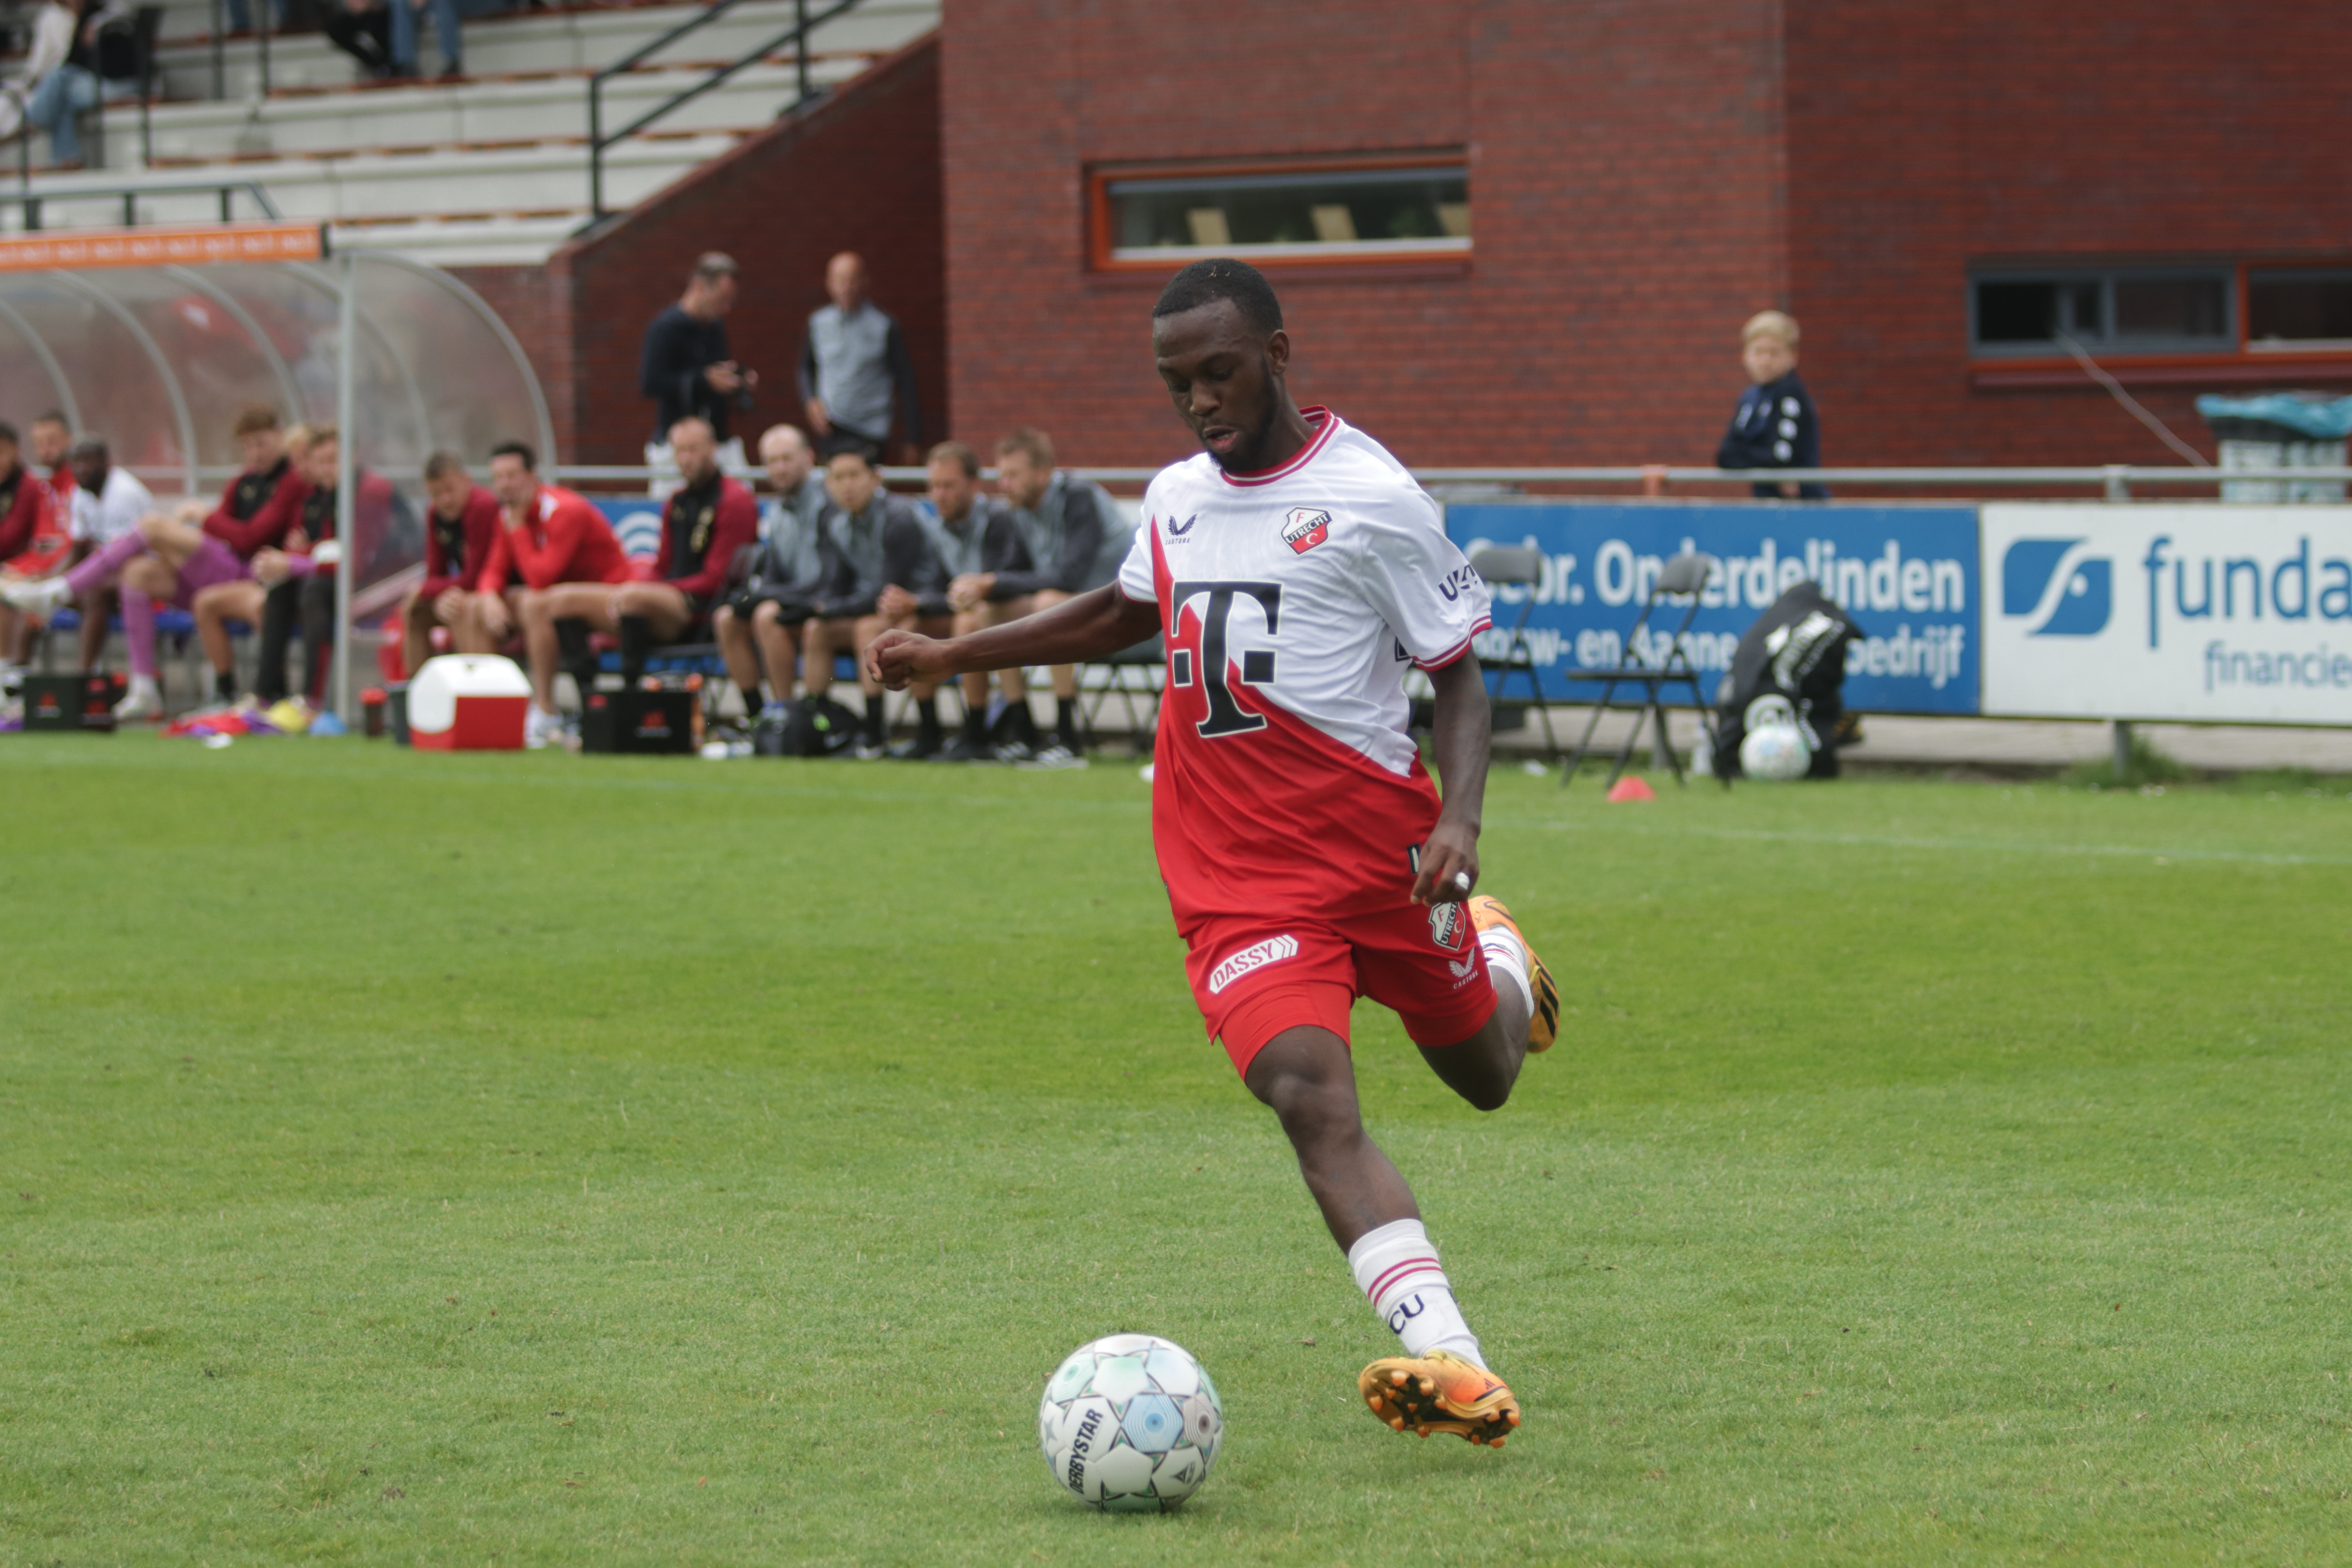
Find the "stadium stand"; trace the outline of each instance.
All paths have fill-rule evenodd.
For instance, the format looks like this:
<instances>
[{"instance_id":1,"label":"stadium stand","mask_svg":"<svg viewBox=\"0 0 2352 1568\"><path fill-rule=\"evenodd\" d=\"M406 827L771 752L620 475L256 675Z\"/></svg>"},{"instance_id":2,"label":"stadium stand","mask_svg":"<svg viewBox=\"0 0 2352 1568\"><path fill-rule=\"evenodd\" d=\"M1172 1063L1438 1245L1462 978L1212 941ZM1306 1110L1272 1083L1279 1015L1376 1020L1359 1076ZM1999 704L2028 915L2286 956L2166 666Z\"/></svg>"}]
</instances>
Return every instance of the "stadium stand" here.
<instances>
[{"instance_id":1,"label":"stadium stand","mask_svg":"<svg viewBox=\"0 0 2352 1568\"><path fill-rule=\"evenodd\" d=\"M463 80L363 80L353 62L317 32L271 37L266 48L250 34L225 39L215 56L211 0L172 0L159 17L154 102L119 102L100 109L88 171L43 174L37 144L29 186L45 228L121 225L127 184L139 222L204 221L219 216L221 199L202 177L258 184L283 216L330 223L335 245L384 249L443 266L536 265L590 219L588 80L705 8L673 5L578 5L480 16L466 21ZM800 76L789 47L740 71L604 153L604 207L622 211L726 151L796 104ZM615 130L794 26L793 0L745 0L603 89L603 125ZM812 32L809 86L819 94L855 77L874 60L938 24L939 0L862 0ZM0 230L24 226L23 206L0 206ZM429 27L420 51L429 67L436 58Z\"/></svg>"}]
</instances>

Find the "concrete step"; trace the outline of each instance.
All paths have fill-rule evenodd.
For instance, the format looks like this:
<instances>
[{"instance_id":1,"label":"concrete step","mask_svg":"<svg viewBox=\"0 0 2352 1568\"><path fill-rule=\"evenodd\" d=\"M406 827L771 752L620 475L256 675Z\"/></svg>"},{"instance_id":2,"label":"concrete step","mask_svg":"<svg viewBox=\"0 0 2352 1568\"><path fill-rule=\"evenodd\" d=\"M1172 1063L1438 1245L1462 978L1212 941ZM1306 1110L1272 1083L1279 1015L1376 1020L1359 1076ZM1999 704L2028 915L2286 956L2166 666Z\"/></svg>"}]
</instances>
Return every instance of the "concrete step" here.
<instances>
[{"instance_id":1,"label":"concrete step","mask_svg":"<svg viewBox=\"0 0 2352 1568\"><path fill-rule=\"evenodd\" d=\"M261 159L583 139L588 135L587 78L577 75L320 94L281 95L239 101L155 105L149 110L153 156L158 164L247 163ZM707 131L748 132L771 122L797 99L797 73L790 67L764 65L748 68L654 123L652 131L666 134ZM603 124L614 130L702 79L699 71L663 70L631 74L608 81L603 94ZM119 104L107 110L104 166L131 172L142 166L138 106ZM811 79L819 88L836 85L866 68L866 57L847 56L813 62Z\"/></svg>"},{"instance_id":2,"label":"concrete step","mask_svg":"<svg viewBox=\"0 0 2352 1568\"><path fill-rule=\"evenodd\" d=\"M470 20L465 26L465 68L474 78L591 70L611 65L704 8L667 5L506 15ZM940 0L866 0L858 7L813 32L813 53L878 56L938 24ZM791 28L795 15L791 0L748 0L656 56L660 61L730 62ZM360 79L356 65L319 34L271 38L268 73L271 90L346 89ZM158 49L166 98L197 100L213 98L213 56L209 41L192 39ZM227 40L223 48L224 97L240 100L259 95L261 79L258 41L249 37ZM420 39L423 69L438 68L436 40Z\"/></svg>"},{"instance_id":3,"label":"concrete step","mask_svg":"<svg viewBox=\"0 0 2352 1568\"><path fill-rule=\"evenodd\" d=\"M283 217L321 221L495 215L538 217L584 211L589 202L585 150L576 142L557 142L508 148L468 151L433 150L411 154L365 153L337 157L257 160L201 170L158 171L159 183L183 185L204 174L227 174L262 185ZM635 140L609 150L606 160L606 205L624 209L736 143L735 134L703 132L677 138ZM77 188L120 181L118 174L35 176L33 189L43 200L42 223L47 228L113 226L123 221L120 196L76 198ZM218 217L216 195L181 190L133 197L141 223L204 222ZM20 208L5 208L7 227L17 226ZM253 213L247 199L236 197L239 216Z\"/></svg>"}]
</instances>

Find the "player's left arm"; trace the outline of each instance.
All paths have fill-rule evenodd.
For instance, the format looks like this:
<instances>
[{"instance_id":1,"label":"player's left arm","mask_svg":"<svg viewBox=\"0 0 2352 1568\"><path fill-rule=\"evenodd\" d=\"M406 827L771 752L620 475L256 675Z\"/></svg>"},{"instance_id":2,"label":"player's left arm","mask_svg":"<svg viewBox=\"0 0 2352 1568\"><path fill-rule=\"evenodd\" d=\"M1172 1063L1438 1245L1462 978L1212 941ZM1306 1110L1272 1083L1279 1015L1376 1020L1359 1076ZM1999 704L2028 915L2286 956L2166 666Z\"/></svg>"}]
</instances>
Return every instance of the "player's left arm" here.
<instances>
[{"instance_id":1,"label":"player's left arm","mask_svg":"<svg viewBox=\"0 0 2352 1568\"><path fill-rule=\"evenodd\" d=\"M1434 692L1433 751L1444 794L1440 818L1423 846L1412 898L1420 904L1459 901L1475 888L1478 874L1477 845L1490 752L1491 705L1476 655L1467 651L1452 663L1428 673Z\"/></svg>"},{"instance_id":2,"label":"player's left arm","mask_svg":"<svg viewBox=\"0 0 2352 1568\"><path fill-rule=\"evenodd\" d=\"M1476 843L1481 823L1490 742L1490 705L1472 639L1491 623L1487 587L1444 531L1443 512L1418 489L1360 507L1346 529L1355 579L1369 605L1394 633L1402 649L1426 671L1434 691L1433 748L1444 795L1440 816L1421 850L1411 897L1423 905L1466 899L1478 876Z\"/></svg>"}]
</instances>

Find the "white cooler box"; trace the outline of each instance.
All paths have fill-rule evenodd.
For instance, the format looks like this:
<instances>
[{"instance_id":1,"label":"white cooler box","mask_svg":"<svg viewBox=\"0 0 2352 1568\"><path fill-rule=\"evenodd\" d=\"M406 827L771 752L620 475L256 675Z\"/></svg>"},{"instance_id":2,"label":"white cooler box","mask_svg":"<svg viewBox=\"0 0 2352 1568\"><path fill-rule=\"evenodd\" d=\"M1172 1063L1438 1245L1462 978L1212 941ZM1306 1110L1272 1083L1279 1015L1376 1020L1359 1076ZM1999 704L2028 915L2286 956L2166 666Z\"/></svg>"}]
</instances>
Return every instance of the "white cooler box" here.
<instances>
[{"instance_id":1,"label":"white cooler box","mask_svg":"<svg viewBox=\"0 0 2352 1568\"><path fill-rule=\"evenodd\" d=\"M522 749L530 688L525 674L511 659L497 655L444 655L428 659L410 680L406 693L406 714L411 744L419 749L455 750Z\"/></svg>"}]
</instances>

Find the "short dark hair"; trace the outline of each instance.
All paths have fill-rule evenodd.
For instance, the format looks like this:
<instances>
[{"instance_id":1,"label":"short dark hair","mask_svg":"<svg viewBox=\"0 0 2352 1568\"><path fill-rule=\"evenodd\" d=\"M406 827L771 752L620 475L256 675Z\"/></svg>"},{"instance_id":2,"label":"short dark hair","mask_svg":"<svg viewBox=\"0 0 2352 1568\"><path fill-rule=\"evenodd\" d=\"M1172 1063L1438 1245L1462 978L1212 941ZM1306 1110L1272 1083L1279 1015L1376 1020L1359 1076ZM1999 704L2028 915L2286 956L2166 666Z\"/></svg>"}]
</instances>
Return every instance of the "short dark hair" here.
<instances>
[{"instance_id":1,"label":"short dark hair","mask_svg":"<svg viewBox=\"0 0 2352 1568\"><path fill-rule=\"evenodd\" d=\"M721 278L732 278L738 275L738 265L732 258L722 252L713 251L704 253L698 258L692 275L694 279L706 282L715 281Z\"/></svg>"},{"instance_id":2,"label":"short dark hair","mask_svg":"<svg viewBox=\"0 0 2352 1568\"><path fill-rule=\"evenodd\" d=\"M280 415L275 407L261 404L252 404L242 408L236 416L233 427L233 437L238 438L262 432L278 430L281 426Z\"/></svg>"},{"instance_id":3,"label":"short dark hair","mask_svg":"<svg viewBox=\"0 0 2352 1568\"><path fill-rule=\"evenodd\" d=\"M527 471L536 472L536 455L532 447L523 441L510 439L498 444L492 447L489 456L492 460L502 456L511 456L519 458Z\"/></svg>"},{"instance_id":4,"label":"short dark hair","mask_svg":"<svg viewBox=\"0 0 2352 1568\"><path fill-rule=\"evenodd\" d=\"M43 412L31 421L31 425L52 424L69 428L71 424L61 411L53 409Z\"/></svg>"},{"instance_id":5,"label":"short dark hair","mask_svg":"<svg viewBox=\"0 0 2352 1568\"><path fill-rule=\"evenodd\" d=\"M946 460L958 464L970 478L978 479L981 469L981 464L977 455L968 445L957 440L946 440L934 445L926 455L926 467Z\"/></svg>"},{"instance_id":6,"label":"short dark hair","mask_svg":"<svg viewBox=\"0 0 2352 1568\"><path fill-rule=\"evenodd\" d=\"M1055 466L1055 451L1050 437L1045 432L1034 426L1024 426L1016 429L998 441L995 450L1000 458L1015 452L1021 453L1040 468L1051 471Z\"/></svg>"},{"instance_id":7,"label":"short dark hair","mask_svg":"<svg viewBox=\"0 0 2352 1568\"><path fill-rule=\"evenodd\" d=\"M74 441L69 450L69 460L88 457L110 461L110 452L107 442L103 437L93 434L85 434Z\"/></svg>"},{"instance_id":8,"label":"short dark hair","mask_svg":"<svg viewBox=\"0 0 2352 1568\"><path fill-rule=\"evenodd\" d=\"M20 445L17 430L14 426L4 421L0 421L0 442L11 446Z\"/></svg>"},{"instance_id":9,"label":"short dark hair","mask_svg":"<svg viewBox=\"0 0 2352 1568\"><path fill-rule=\"evenodd\" d=\"M865 437L836 428L820 445L820 460L828 464L834 458L845 454L855 454L870 467L878 467L880 452L877 446Z\"/></svg>"},{"instance_id":10,"label":"short dark hair","mask_svg":"<svg viewBox=\"0 0 2352 1568\"><path fill-rule=\"evenodd\" d=\"M429 455L424 468L424 477L428 482L453 472L466 473L466 466L461 457L446 449L439 449Z\"/></svg>"},{"instance_id":11,"label":"short dark hair","mask_svg":"<svg viewBox=\"0 0 2352 1568\"><path fill-rule=\"evenodd\" d=\"M1168 282L1152 310L1153 319L1183 313L1222 300L1231 300L1252 329L1268 335L1284 325L1279 300L1262 272L1246 263L1230 258L1210 258L1187 265Z\"/></svg>"}]
</instances>

